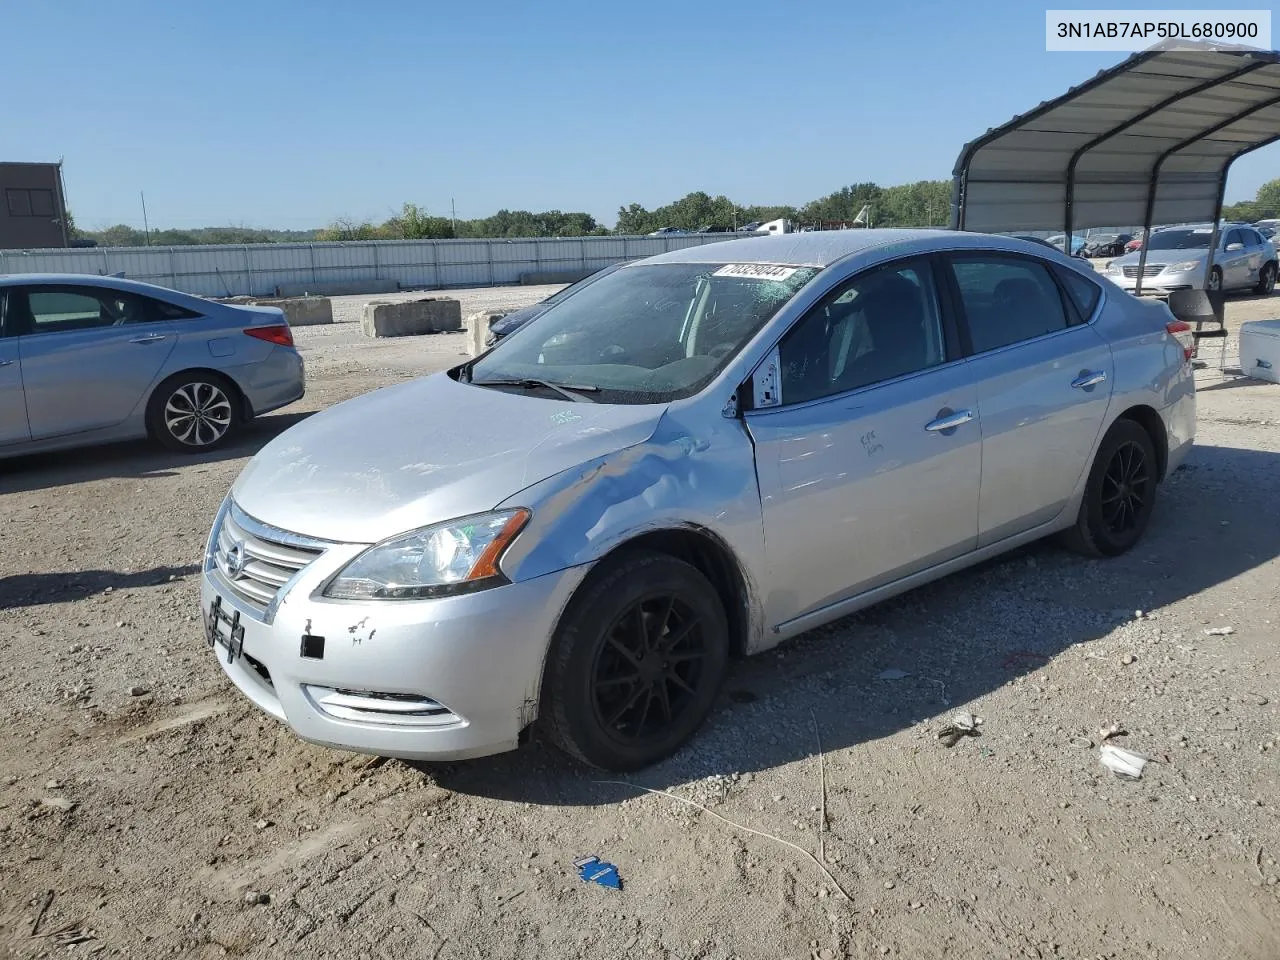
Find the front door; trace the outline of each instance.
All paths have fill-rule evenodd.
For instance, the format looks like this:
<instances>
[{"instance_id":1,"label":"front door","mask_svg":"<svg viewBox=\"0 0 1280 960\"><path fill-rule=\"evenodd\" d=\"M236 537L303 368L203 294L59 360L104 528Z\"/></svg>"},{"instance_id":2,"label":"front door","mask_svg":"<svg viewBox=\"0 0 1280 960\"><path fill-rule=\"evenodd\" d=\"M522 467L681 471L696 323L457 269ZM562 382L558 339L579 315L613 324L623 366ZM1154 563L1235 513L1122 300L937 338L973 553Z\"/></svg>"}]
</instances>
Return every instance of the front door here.
<instances>
[{"instance_id":1,"label":"front door","mask_svg":"<svg viewBox=\"0 0 1280 960\"><path fill-rule=\"evenodd\" d=\"M16 305L26 331L18 340L31 436L38 439L109 427L121 423L135 410L158 375L177 341L172 323L157 319L149 300L106 288L41 286L28 288L16 296Z\"/></svg>"},{"instance_id":2,"label":"front door","mask_svg":"<svg viewBox=\"0 0 1280 960\"><path fill-rule=\"evenodd\" d=\"M1252 285L1253 281L1251 266L1251 260L1256 251L1250 249L1245 232L1237 227L1228 231L1220 251L1215 260L1221 267L1223 274L1223 289L1235 289Z\"/></svg>"},{"instance_id":3,"label":"front door","mask_svg":"<svg viewBox=\"0 0 1280 960\"><path fill-rule=\"evenodd\" d=\"M969 361L973 369L982 424L982 478L979 508L979 546L985 546L1050 521L1061 513L1085 470L1110 402L1113 372L1111 349L1087 320L1100 294L1094 283L1076 278L1073 283L1087 285L1079 296L1093 299L1086 303L1073 303L1069 289L1058 284L1049 265L1034 258L992 253L949 255L973 355Z\"/></svg>"},{"instance_id":4,"label":"front door","mask_svg":"<svg viewBox=\"0 0 1280 960\"><path fill-rule=\"evenodd\" d=\"M862 273L839 287L794 325L769 361L777 369L776 389L744 415L754 446L762 501L769 584L764 606L772 627L970 551L976 543L981 440L972 376L944 322L932 262L915 258Z\"/></svg>"},{"instance_id":5,"label":"front door","mask_svg":"<svg viewBox=\"0 0 1280 960\"><path fill-rule=\"evenodd\" d=\"M17 337L6 336L5 313L6 294L0 290L0 445L24 441L30 438L23 392Z\"/></svg>"}]
</instances>

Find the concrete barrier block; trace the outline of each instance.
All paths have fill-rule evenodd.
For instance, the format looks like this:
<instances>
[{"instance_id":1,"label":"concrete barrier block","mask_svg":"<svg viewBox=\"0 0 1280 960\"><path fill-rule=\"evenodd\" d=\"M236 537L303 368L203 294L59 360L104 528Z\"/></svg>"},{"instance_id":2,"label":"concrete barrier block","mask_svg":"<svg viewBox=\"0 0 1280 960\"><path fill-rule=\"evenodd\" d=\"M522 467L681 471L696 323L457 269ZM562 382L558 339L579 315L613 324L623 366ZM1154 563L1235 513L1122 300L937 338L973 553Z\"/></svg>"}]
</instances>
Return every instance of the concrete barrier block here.
<instances>
[{"instance_id":1,"label":"concrete barrier block","mask_svg":"<svg viewBox=\"0 0 1280 960\"><path fill-rule=\"evenodd\" d=\"M399 303L372 301L365 304L362 317L362 332L370 337L392 337L461 330L462 325L460 300L445 298L429 298Z\"/></svg>"},{"instance_id":2,"label":"concrete barrier block","mask_svg":"<svg viewBox=\"0 0 1280 960\"><path fill-rule=\"evenodd\" d=\"M291 327L325 324L333 324L333 317L331 301L323 297L306 297L304 298L260 299L252 301L257 305L281 308L284 313L287 321Z\"/></svg>"},{"instance_id":3,"label":"concrete barrier block","mask_svg":"<svg viewBox=\"0 0 1280 960\"><path fill-rule=\"evenodd\" d=\"M506 315L502 312L491 312L483 311L468 315L465 322L467 334L467 349L470 356L474 357L488 349L485 343L489 335L489 329L492 322Z\"/></svg>"}]
</instances>

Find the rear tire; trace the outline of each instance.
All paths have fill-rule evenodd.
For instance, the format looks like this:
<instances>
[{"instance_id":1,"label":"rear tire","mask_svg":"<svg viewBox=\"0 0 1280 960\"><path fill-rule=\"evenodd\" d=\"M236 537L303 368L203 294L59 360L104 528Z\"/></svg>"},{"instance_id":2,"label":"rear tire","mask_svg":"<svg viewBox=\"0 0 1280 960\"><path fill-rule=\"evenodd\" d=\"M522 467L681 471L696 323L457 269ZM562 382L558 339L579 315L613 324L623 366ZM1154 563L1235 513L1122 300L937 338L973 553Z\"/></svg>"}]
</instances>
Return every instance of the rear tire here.
<instances>
[{"instance_id":1,"label":"rear tire","mask_svg":"<svg viewBox=\"0 0 1280 960\"><path fill-rule=\"evenodd\" d=\"M699 570L669 555L639 551L604 561L572 600L552 643L544 673L540 714L544 728L560 749L589 765L613 771L634 771L671 755L701 726L712 706L727 673L730 646L727 618L715 588Z\"/></svg>"},{"instance_id":2,"label":"rear tire","mask_svg":"<svg viewBox=\"0 0 1280 960\"><path fill-rule=\"evenodd\" d=\"M1265 265L1260 273L1258 283L1254 289L1255 293L1261 295L1270 295L1274 290L1277 278L1277 262L1270 262Z\"/></svg>"},{"instance_id":3,"label":"rear tire","mask_svg":"<svg viewBox=\"0 0 1280 960\"><path fill-rule=\"evenodd\" d=\"M1155 502L1158 464L1153 443L1146 430L1134 420L1122 419L1115 422L1103 439L1090 471L1076 523L1063 534L1064 545L1076 552L1093 557L1119 556L1136 544L1146 529Z\"/></svg>"},{"instance_id":4,"label":"rear tire","mask_svg":"<svg viewBox=\"0 0 1280 960\"><path fill-rule=\"evenodd\" d=\"M158 443L171 450L188 453L198 453L217 448L235 434L243 419L240 393L226 378L210 371L190 371L172 376L160 384L153 393L148 404L146 420L149 433Z\"/></svg>"}]
</instances>

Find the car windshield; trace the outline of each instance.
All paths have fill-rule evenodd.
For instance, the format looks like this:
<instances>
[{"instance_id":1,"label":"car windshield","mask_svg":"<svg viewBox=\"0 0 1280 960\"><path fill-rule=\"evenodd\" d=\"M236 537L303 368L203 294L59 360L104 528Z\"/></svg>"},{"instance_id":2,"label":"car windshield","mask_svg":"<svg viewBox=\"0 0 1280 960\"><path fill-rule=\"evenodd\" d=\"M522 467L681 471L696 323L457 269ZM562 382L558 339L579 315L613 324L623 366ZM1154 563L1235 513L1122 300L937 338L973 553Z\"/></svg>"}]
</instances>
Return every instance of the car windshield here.
<instances>
[{"instance_id":1,"label":"car windshield","mask_svg":"<svg viewBox=\"0 0 1280 960\"><path fill-rule=\"evenodd\" d=\"M502 381L531 384L535 381L591 391L591 400L612 403L662 403L693 395L713 379L777 311L818 272L816 268L752 263L659 264L628 266L594 282L546 311L536 322L519 329L469 368L471 383Z\"/></svg>"},{"instance_id":2,"label":"car windshield","mask_svg":"<svg viewBox=\"0 0 1280 960\"><path fill-rule=\"evenodd\" d=\"M1148 243L1148 249L1157 250L1208 249L1211 233L1211 228L1198 228L1196 229L1177 229L1163 230L1152 234Z\"/></svg>"}]
</instances>

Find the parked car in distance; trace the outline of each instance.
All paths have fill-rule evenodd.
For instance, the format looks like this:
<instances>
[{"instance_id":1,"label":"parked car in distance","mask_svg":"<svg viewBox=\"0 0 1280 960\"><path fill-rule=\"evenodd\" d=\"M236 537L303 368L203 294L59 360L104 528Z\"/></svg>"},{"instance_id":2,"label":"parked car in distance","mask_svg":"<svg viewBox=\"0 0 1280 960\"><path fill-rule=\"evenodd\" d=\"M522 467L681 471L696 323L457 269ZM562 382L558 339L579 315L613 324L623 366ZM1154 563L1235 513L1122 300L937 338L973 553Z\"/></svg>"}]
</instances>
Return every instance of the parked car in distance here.
<instances>
[{"instance_id":1,"label":"parked car in distance","mask_svg":"<svg viewBox=\"0 0 1280 960\"><path fill-rule=\"evenodd\" d=\"M1193 225L1167 228L1152 233L1148 243L1142 283L1143 292L1163 296L1173 290L1206 289L1206 270L1212 225ZM1226 291L1248 289L1260 294L1269 294L1274 289L1277 277L1277 255L1273 244L1250 226L1224 223L1219 228L1213 268L1208 278L1207 290ZM1102 272L1107 278L1130 292L1136 289L1142 254L1138 250L1111 261Z\"/></svg>"},{"instance_id":2,"label":"parked car in distance","mask_svg":"<svg viewBox=\"0 0 1280 960\"><path fill-rule=\"evenodd\" d=\"M277 308L223 304L128 279L88 275L33 274L0 276L0 458L43 451L149 436L169 449L195 453L221 445L251 419L304 396L304 366L282 312Z\"/></svg>"},{"instance_id":3,"label":"parked car in distance","mask_svg":"<svg viewBox=\"0 0 1280 960\"><path fill-rule=\"evenodd\" d=\"M1048 240L1030 235L1011 235L1016 239L1027 241L1045 247L1058 253L1062 253L1061 248L1052 244ZM1090 269L1094 269L1093 264L1081 256L1076 258L1078 264L1086 266Z\"/></svg>"},{"instance_id":4,"label":"parked car in distance","mask_svg":"<svg viewBox=\"0 0 1280 960\"><path fill-rule=\"evenodd\" d=\"M1074 234L1071 241L1071 248L1070 255L1076 256L1081 254L1086 243L1086 238ZM1064 234L1057 234L1046 238L1046 242L1060 251L1064 251Z\"/></svg>"},{"instance_id":5,"label":"parked car in distance","mask_svg":"<svg viewBox=\"0 0 1280 960\"><path fill-rule=\"evenodd\" d=\"M1123 255L1127 245L1133 238L1132 234L1122 233L1118 234L1101 234L1088 238L1082 252L1085 257L1096 259Z\"/></svg>"},{"instance_id":6,"label":"parked car in distance","mask_svg":"<svg viewBox=\"0 0 1280 960\"><path fill-rule=\"evenodd\" d=\"M651 237L656 237L670 235L677 235L684 234L688 231L675 227L667 226L658 229L648 234Z\"/></svg>"},{"instance_id":7,"label":"parked car in distance","mask_svg":"<svg viewBox=\"0 0 1280 960\"><path fill-rule=\"evenodd\" d=\"M1134 299L1069 259L1009 238L947 231L850 230L740 239L676 251L625 265L581 290L465 365L335 405L274 438L242 471L214 520L203 564L201 604L207 639L224 671L245 695L307 740L341 749L421 760L463 759L514 748L535 721L568 753L599 768L635 770L671 754L696 731L716 702L733 655L753 653L910 588L1054 533L1089 556L1121 555L1143 536L1162 480L1179 466L1193 442L1196 415L1189 329L1162 302Z\"/></svg>"},{"instance_id":8,"label":"parked car in distance","mask_svg":"<svg viewBox=\"0 0 1280 960\"><path fill-rule=\"evenodd\" d=\"M486 346L491 346L543 313L548 309L583 288L617 269L622 263L618 263L606 267L560 290L539 302L511 312L490 323Z\"/></svg>"}]
</instances>

